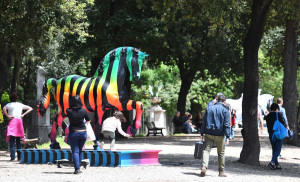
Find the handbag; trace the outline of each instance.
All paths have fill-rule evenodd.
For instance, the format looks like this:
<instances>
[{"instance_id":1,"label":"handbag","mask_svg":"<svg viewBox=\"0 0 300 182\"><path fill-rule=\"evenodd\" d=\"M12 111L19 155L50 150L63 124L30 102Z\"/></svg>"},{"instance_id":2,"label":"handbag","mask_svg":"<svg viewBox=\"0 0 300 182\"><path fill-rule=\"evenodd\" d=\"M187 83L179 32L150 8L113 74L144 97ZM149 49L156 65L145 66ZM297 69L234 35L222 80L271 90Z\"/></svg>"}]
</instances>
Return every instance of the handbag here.
<instances>
[{"instance_id":1,"label":"handbag","mask_svg":"<svg viewBox=\"0 0 300 182\"><path fill-rule=\"evenodd\" d=\"M86 141L92 141L96 140L96 138L93 130L90 124L91 123L87 123L86 125L87 139Z\"/></svg>"},{"instance_id":2,"label":"handbag","mask_svg":"<svg viewBox=\"0 0 300 182\"><path fill-rule=\"evenodd\" d=\"M276 112L277 120L274 122L273 129L274 132L272 137L272 141L275 141L275 138L279 140L280 140L284 139L287 135L287 130L283 125L283 124L279 122L278 117L278 112Z\"/></svg>"},{"instance_id":3,"label":"handbag","mask_svg":"<svg viewBox=\"0 0 300 182\"><path fill-rule=\"evenodd\" d=\"M204 146L204 142L202 141L197 141L199 142L195 142L194 157L196 159L202 159L203 150Z\"/></svg>"}]
</instances>

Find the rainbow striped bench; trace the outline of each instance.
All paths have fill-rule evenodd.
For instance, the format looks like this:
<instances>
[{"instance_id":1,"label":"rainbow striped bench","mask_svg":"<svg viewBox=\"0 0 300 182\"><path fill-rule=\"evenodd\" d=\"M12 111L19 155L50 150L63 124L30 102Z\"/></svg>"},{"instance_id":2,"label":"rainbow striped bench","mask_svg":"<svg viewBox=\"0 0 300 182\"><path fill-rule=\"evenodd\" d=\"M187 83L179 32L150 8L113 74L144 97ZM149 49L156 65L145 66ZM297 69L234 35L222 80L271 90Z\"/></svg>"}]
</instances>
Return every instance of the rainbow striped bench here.
<instances>
[{"instance_id":1,"label":"rainbow striped bench","mask_svg":"<svg viewBox=\"0 0 300 182\"><path fill-rule=\"evenodd\" d=\"M115 151L101 150L83 150L83 159L89 159L90 166L102 166L115 167L120 166L122 167L138 165L159 165L158 158L158 153L162 150L128 150L130 151L124 150ZM57 160L66 159L72 162L72 151L70 150L46 149L48 150L36 149L18 149L21 153L21 163L28 164L37 164L56 163Z\"/></svg>"}]
</instances>

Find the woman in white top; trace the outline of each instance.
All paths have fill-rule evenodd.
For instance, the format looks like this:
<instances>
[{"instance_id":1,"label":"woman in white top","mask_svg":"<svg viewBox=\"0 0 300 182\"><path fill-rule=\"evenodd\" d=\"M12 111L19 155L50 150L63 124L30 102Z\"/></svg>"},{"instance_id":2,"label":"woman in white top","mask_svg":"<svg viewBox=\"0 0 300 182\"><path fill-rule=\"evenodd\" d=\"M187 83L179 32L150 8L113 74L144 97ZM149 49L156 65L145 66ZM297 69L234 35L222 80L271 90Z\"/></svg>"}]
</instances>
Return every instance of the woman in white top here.
<instances>
[{"instance_id":1,"label":"woman in white top","mask_svg":"<svg viewBox=\"0 0 300 182\"><path fill-rule=\"evenodd\" d=\"M10 153L11 161L15 160L15 144L16 142L17 149L21 149L21 147L20 138L22 138L24 142L24 135L23 120L22 122L23 117L29 113L33 110L30 106L25 105L21 103L17 102L18 96L16 93L11 93L10 96L10 100L11 102L4 106L3 109L4 114L10 119L7 127L6 134L6 140L7 144L9 139L10 144ZM22 159L19 151L17 151L18 159L18 160ZM22 110L26 110L25 114Z\"/></svg>"},{"instance_id":2,"label":"woman in white top","mask_svg":"<svg viewBox=\"0 0 300 182\"><path fill-rule=\"evenodd\" d=\"M126 119L122 112L118 111L116 111L113 115L113 117L107 118L107 119L103 121L102 127L102 131L104 138L100 145L100 149L103 149L104 143L104 141L108 141L107 140L111 143L110 148L110 149L114 151L115 149L114 147L115 143L115 130L118 129L118 132L122 135L129 138L130 137L131 137L130 135L125 133L122 129L121 124L121 122L126 122Z\"/></svg>"}]
</instances>

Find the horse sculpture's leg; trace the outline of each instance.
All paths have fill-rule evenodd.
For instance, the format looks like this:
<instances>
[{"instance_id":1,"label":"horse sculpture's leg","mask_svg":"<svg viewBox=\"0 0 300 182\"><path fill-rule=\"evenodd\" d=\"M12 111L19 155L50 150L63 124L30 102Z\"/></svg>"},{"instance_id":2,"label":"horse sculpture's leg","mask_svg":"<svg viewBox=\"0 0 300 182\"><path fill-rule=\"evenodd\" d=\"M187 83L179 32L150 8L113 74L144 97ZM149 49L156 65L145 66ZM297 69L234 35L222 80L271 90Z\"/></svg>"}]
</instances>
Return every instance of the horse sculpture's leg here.
<instances>
[{"instance_id":1,"label":"horse sculpture's leg","mask_svg":"<svg viewBox=\"0 0 300 182\"><path fill-rule=\"evenodd\" d=\"M127 133L131 135L135 135L138 129L140 128L141 124L141 118L143 110L143 106L141 102L137 101L130 100L127 102L126 109L129 111L133 109L136 109L136 117L134 122L133 125L128 127L127 129Z\"/></svg>"},{"instance_id":2,"label":"horse sculpture's leg","mask_svg":"<svg viewBox=\"0 0 300 182\"><path fill-rule=\"evenodd\" d=\"M95 142L94 140L94 146L93 144L94 150L98 150L100 149L99 145L100 147L100 143L98 141L100 137L101 125L104 112L102 109L101 105L100 107L97 108L95 122L95 126L94 131L96 138Z\"/></svg>"}]
</instances>

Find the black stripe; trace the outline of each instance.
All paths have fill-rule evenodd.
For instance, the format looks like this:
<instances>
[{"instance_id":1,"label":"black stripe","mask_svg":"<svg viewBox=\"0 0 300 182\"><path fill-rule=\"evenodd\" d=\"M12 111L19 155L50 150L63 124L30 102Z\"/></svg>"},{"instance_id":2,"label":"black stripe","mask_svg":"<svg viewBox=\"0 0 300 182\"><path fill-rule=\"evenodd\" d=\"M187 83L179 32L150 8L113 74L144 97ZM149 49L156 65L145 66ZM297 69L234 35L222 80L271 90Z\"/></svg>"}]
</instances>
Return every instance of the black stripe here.
<instances>
[{"instance_id":1,"label":"black stripe","mask_svg":"<svg viewBox=\"0 0 300 182\"><path fill-rule=\"evenodd\" d=\"M100 81L101 76L100 78L99 75L96 79L93 91L94 100L95 104L95 111L97 111L97 103L98 105L97 101L98 93L97 92L97 88Z\"/></svg>"},{"instance_id":2,"label":"black stripe","mask_svg":"<svg viewBox=\"0 0 300 182\"><path fill-rule=\"evenodd\" d=\"M79 95L83 84L86 80L88 78L83 78L85 79L82 79L78 85L76 92L76 95Z\"/></svg>"},{"instance_id":3,"label":"black stripe","mask_svg":"<svg viewBox=\"0 0 300 182\"><path fill-rule=\"evenodd\" d=\"M70 81L70 93L74 92L73 91L74 84L76 80L78 80L81 76L76 75L72 77Z\"/></svg>"},{"instance_id":4,"label":"black stripe","mask_svg":"<svg viewBox=\"0 0 300 182\"><path fill-rule=\"evenodd\" d=\"M110 62L106 77L106 79L102 87L102 110L105 110L105 108L108 103L106 95L107 87L109 86L110 82L111 75L114 59L115 61L115 50L113 50L110 55Z\"/></svg>"},{"instance_id":5,"label":"black stripe","mask_svg":"<svg viewBox=\"0 0 300 182\"><path fill-rule=\"evenodd\" d=\"M45 150L46 156L46 163L50 161L50 155L49 150Z\"/></svg>"},{"instance_id":6,"label":"black stripe","mask_svg":"<svg viewBox=\"0 0 300 182\"><path fill-rule=\"evenodd\" d=\"M39 149L38 153L39 157L38 163L42 163L42 153Z\"/></svg>"},{"instance_id":7,"label":"black stripe","mask_svg":"<svg viewBox=\"0 0 300 182\"><path fill-rule=\"evenodd\" d=\"M132 108L135 109L136 109L136 101L133 100L132 103Z\"/></svg>"},{"instance_id":8,"label":"black stripe","mask_svg":"<svg viewBox=\"0 0 300 182\"><path fill-rule=\"evenodd\" d=\"M121 55L118 70L117 83L118 87L119 99L122 105L122 109L125 110L127 110L127 103L129 99L128 94L129 94L127 89L129 88L124 87L124 85L125 77L130 75L126 75L126 71L127 65L126 60L127 52L127 48L123 48L121 52Z\"/></svg>"},{"instance_id":9,"label":"black stripe","mask_svg":"<svg viewBox=\"0 0 300 182\"><path fill-rule=\"evenodd\" d=\"M132 74L133 74L138 71L139 71L138 59L139 55L138 57L138 52L136 50L132 50L133 53L131 61Z\"/></svg>"},{"instance_id":10,"label":"black stripe","mask_svg":"<svg viewBox=\"0 0 300 182\"><path fill-rule=\"evenodd\" d=\"M88 84L87 85L87 86L84 93L84 97L85 105L88 111L93 112L93 110L90 104L89 99L89 88L90 88L93 81L93 79L91 78Z\"/></svg>"},{"instance_id":11,"label":"black stripe","mask_svg":"<svg viewBox=\"0 0 300 182\"><path fill-rule=\"evenodd\" d=\"M72 158L72 152L69 150L67 151L68 155L68 159L69 161L73 161Z\"/></svg>"},{"instance_id":12,"label":"black stripe","mask_svg":"<svg viewBox=\"0 0 300 182\"><path fill-rule=\"evenodd\" d=\"M70 95L69 98L70 96L69 101L70 101L72 96L74 84L76 80L78 80L81 76L76 75L73 77L72 78L70 82Z\"/></svg>"},{"instance_id":13,"label":"black stripe","mask_svg":"<svg viewBox=\"0 0 300 182\"><path fill-rule=\"evenodd\" d=\"M34 163L35 161L35 153L32 149L31 152L31 162L29 163Z\"/></svg>"},{"instance_id":14,"label":"black stripe","mask_svg":"<svg viewBox=\"0 0 300 182\"><path fill-rule=\"evenodd\" d=\"M64 108L63 99L65 84L65 79L68 77L64 77L61 81L61 86L59 99L59 103L61 107L61 110L62 116L66 115L66 113L64 113Z\"/></svg>"},{"instance_id":15,"label":"black stripe","mask_svg":"<svg viewBox=\"0 0 300 182\"><path fill-rule=\"evenodd\" d=\"M27 163L28 161L28 151L24 150L23 149L24 153L24 163Z\"/></svg>"},{"instance_id":16,"label":"black stripe","mask_svg":"<svg viewBox=\"0 0 300 182\"><path fill-rule=\"evenodd\" d=\"M103 155L101 151L97 151L99 155L99 164L97 165L102 166L103 164Z\"/></svg>"},{"instance_id":17,"label":"black stripe","mask_svg":"<svg viewBox=\"0 0 300 182\"><path fill-rule=\"evenodd\" d=\"M115 157L115 164L114 165L115 167L119 165L119 156L118 152L113 152Z\"/></svg>"},{"instance_id":18,"label":"black stripe","mask_svg":"<svg viewBox=\"0 0 300 182\"><path fill-rule=\"evenodd\" d=\"M88 159L87 154L85 151L82 151L83 155L83 159Z\"/></svg>"},{"instance_id":19,"label":"black stripe","mask_svg":"<svg viewBox=\"0 0 300 182\"><path fill-rule=\"evenodd\" d=\"M105 152L107 156L107 162L106 166L110 166L111 162L111 156L110 152L106 151Z\"/></svg>"},{"instance_id":20,"label":"black stripe","mask_svg":"<svg viewBox=\"0 0 300 182\"><path fill-rule=\"evenodd\" d=\"M94 166L95 162L95 155L93 151L90 151L91 155L91 157L90 166Z\"/></svg>"}]
</instances>

